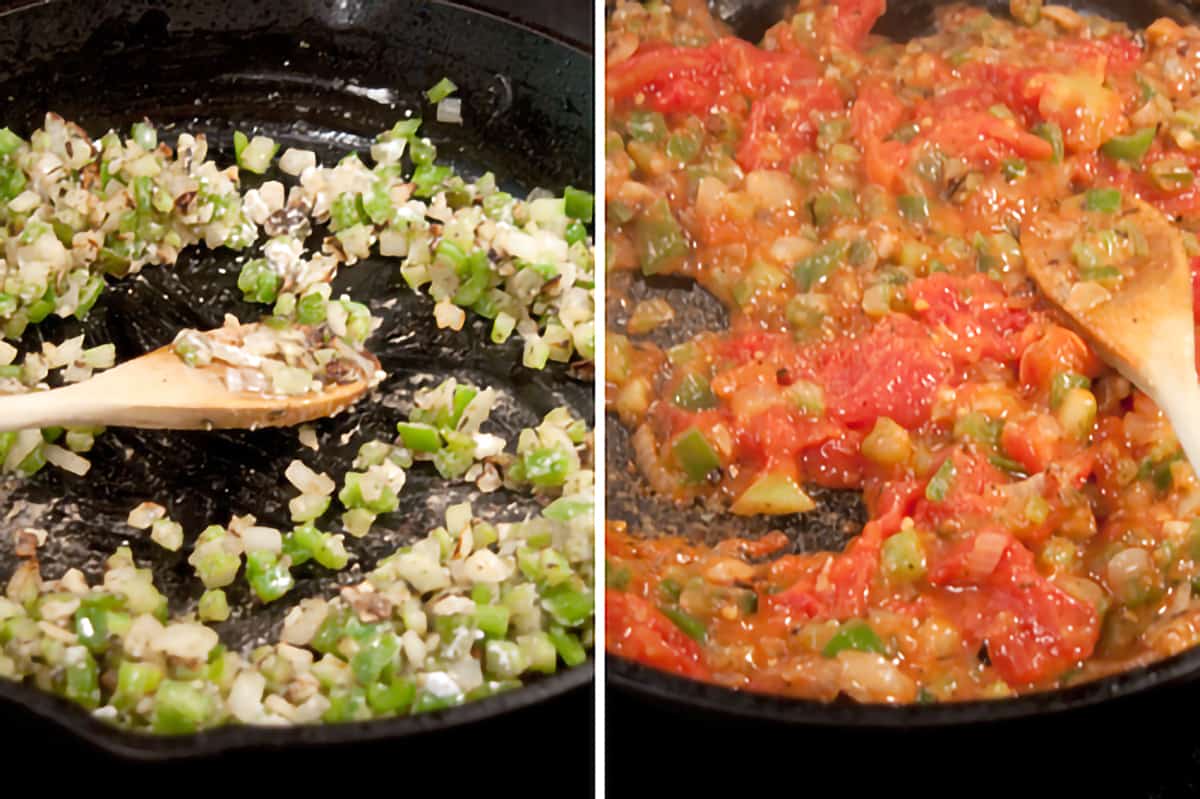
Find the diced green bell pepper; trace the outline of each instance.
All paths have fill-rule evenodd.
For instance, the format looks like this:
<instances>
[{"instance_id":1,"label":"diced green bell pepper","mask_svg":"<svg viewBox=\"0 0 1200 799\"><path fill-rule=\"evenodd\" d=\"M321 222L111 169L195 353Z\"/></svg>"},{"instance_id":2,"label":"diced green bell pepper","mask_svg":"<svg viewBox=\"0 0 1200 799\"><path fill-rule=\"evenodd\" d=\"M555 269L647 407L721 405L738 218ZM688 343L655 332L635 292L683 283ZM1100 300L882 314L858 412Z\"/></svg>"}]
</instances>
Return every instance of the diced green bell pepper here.
<instances>
[{"instance_id":1,"label":"diced green bell pepper","mask_svg":"<svg viewBox=\"0 0 1200 799\"><path fill-rule=\"evenodd\" d=\"M886 654L886 650L880 638L866 622L861 620L853 620L843 624L822 650L822 655L827 658L832 658L842 651L849 649L865 652L873 652L879 654Z\"/></svg>"},{"instance_id":2,"label":"diced green bell pepper","mask_svg":"<svg viewBox=\"0 0 1200 799\"><path fill-rule=\"evenodd\" d=\"M698 428L692 427L678 437L672 447L675 460L693 482L703 482L707 476L721 465L720 460L712 446Z\"/></svg>"}]
</instances>

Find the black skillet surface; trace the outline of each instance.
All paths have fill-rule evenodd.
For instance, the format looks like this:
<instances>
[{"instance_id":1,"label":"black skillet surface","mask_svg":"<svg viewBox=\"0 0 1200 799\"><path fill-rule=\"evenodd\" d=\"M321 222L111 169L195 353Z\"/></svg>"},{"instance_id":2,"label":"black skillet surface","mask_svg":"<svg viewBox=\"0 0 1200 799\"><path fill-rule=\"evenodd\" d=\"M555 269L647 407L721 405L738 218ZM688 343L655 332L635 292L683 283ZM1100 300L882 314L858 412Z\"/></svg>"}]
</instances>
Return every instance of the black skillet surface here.
<instances>
[{"instance_id":1,"label":"black skillet surface","mask_svg":"<svg viewBox=\"0 0 1200 799\"><path fill-rule=\"evenodd\" d=\"M410 111L433 118L419 93L445 75L453 78L464 101L465 126L426 124L441 158L469 177L490 169L512 190L593 185L592 60L586 53L497 18L452 5L419 1L201 3L171 2L50 3L29 5L0 16L0 97L6 98L2 122L27 135L48 109L80 122L93 136L148 116L160 125L160 140L172 142L181 131L202 131L229 163L233 130L263 132L286 145L314 148L327 164L353 149L365 154L371 138ZM0 482L2 527L39 526L51 531L40 557L44 574L53 578L72 565L95 575L112 549L128 540L139 563L150 564L174 611L190 608L202 591L186 562L187 550L168 554L123 524L129 509L148 497L164 503L192 537L207 523L225 523L231 514L254 513L265 523L286 528L290 489L281 473L294 456L335 475L343 472L362 441L388 437L416 388L451 376L498 388L503 398L492 419L509 438L561 403L592 420L592 385L557 367L536 374L520 367L520 343L494 347L478 319L459 335L435 329L429 301L404 288L395 261L373 259L344 271L334 287L370 304L385 322L371 341L390 377L351 413L319 423L320 453L300 447L294 430L221 433L165 433L114 429L99 439L86 480L48 469L33 480ZM232 727L187 737L160 738L115 731L67 703L20 685L0 680L0 695L120 755L150 758L186 756L244 747L279 747L390 739L476 722L578 688L591 680L591 663L503 695L444 712L372 723L273 730ZM181 326L213 327L227 311L252 321L263 311L241 301L235 286L239 260L231 252L193 249L173 269L148 268L139 276L113 284L85 324L46 324L25 343L86 332L89 344L113 341L122 360L170 341ZM346 542L356 560L341 575L302 566L294 593L266 608L250 600L243 585L232 590L233 618L217 627L225 643L237 647L267 640L292 602L359 579L376 559L440 523L446 506L471 496L463 486L449 488L424 466L411 469L400 512L383 517L367 539ZM503 491L477 498L475 508L494 519L515 519L537 510L533 500ZM14 565L11 535L0 535L0 576Z\"/></svg>"},{"instance_id":2,"label":"black skillet surface","mask_svg":"<svg viewBox=\"0 0 1200 799\"><path fill-rule=\"evenodd\" d=\"M824 703L734 691L688 680L609 655L606 668L610 684L654 701L668 717L682 708L702 719L812 726L829 729L865 728L883 730L945 727L1015 719L1039 719L1048 715L1096 705L1161 686L1191 681L1200 670L1199 649L1110 678L1057 691L992 702L971 702L897 708L844 701ZM773 529L782 529L792 542L789 551L843 548L846 539L861 527L864 510L855 492L821 490L814 493L819 509L811 514L765 520L745 520L701 507L680 508L653 498L630 467L629 434L611 414L607 428L607 518L628 520L632 531L685 536L708 543L733 535L755 537ZM648 296L664 296L676 309L676 322L660 333L663 343L676 343L701 330L723 328L726 316L714 298L690 282L619 278L612 283L607 309L609 326L620 329L633 303L613 296L612 289L633 300ZM777 0L715 0L709 5L742 37L754 41L783 14L788 4ZM901 40L932 31L932 11L940 2L893 0L874 31ZM1188 19L1187 6L1178 3L1114 1L1067 4L1124 21L1139 29L1161 16ZM639 723L629 733L663 739L651 724ZM1007 2L981 2L997 14L1007 14ZM622 704L632 700L620 698L608 717L621 720Z\"/></svg>"}]
</instances>

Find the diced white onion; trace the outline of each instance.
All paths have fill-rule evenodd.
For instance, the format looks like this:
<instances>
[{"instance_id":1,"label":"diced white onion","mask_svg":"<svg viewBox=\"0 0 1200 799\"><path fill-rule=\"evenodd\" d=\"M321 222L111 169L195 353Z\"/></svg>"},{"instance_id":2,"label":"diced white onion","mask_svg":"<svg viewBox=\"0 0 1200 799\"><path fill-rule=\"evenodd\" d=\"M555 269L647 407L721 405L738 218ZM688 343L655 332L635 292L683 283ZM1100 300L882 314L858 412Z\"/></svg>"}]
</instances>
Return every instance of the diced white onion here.
<instances>
[{"instance_id":1,"label":"diced white onion","mask_svg":"<svg viewBox=\"0 0 1200 799\"><path fill-rule=\"evenodd\" d=\"M459 98L445 98L436 105L436 117L438 122L452 124L457 124L461 125L463 123L462 110L462 100Z\"/></svg>"},{"instance_id":2,"label":"diced white onion","mask_svg":"<svg viewBox=\"0 0 1200 799\"><path fill-rule=\"evenodd\" d=\"M86 475L91 466L90 461L69 450L54 444L45 444L44 453L48 462L66 471L79 476Z\"/></svg>"},{"instance_id":3,"label":"diced white onion","mask_svg":"<svg viewBox=\"0 0 1200 799\"><path fill-rule=\"evenodd\" d=\"M148 529L156 521L166 516L166 508L157 503L146 501L133 508L128 515L127 523L136 529Z\"/></svg>"},{"instance_id":4,"label":"diced white onion","mask_svg":"<svg viewBox=\"0 0 1200 799\"><path fill-rule=\"evenodd\" d=\"M304 494L311 494L326 496L332 494L336 486L335 482L325 473L318 473L299 460L292 460L285 471L285 478L298 490Z\"/></svg>"},{"instance_id":5,"label":"diced white onion","mask_svg":"<svg viewBox=\"0 0 1200 799\"><path fill-rule=\"evenodd\" d=\"M306 169L315 168L317 161L314 151L292 148L288 148L279 159L279 169L289 175L298 176Z\"/></svg>"},{"instance_id":6,"label":"diced white onion","mask_svg":"<svg viewBox=\"0 0 1200 799\"><path fill-rule=\"evenodd\" d=\"M209 653L219 642L218 634L201 623L173 623L157 635L150 644L153 649L171 656L186 660L200 660L206 658Z\"/></svg>"},{"instance_id":7,"label":"diced white onion","mask_svg":"<svg viewBox=\"0 0 1200 799\"><path fill-rule=\"evenodd\" d=\"M263 551L279 554L282 550L282 535L278 529L260 526L253 526L244 530L241 535L244 547L246 552Z\"/></svg>"}]
</instances>

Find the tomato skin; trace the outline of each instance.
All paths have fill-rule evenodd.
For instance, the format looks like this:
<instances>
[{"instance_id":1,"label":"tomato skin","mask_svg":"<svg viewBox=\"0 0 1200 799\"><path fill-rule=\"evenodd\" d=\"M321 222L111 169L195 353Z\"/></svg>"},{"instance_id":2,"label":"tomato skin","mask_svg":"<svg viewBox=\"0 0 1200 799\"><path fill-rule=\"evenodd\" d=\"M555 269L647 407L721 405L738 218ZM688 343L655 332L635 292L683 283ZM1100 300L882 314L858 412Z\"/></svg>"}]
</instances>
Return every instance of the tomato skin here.
<instances>
[{"instance_id":1,"label":"tomato skin","mask_svg":"<svg viewBox=\"0 0 1200 799\"><path fill-rule=\"evenodd\" d=\"M710 45L717 52L725 70L730 76L734 85L744 95L756 97L779 92L784 92L809 84L819 73L819 64L806 53L794 51L770 51L762 49L738 37L725 37Z\"/></svg>"},{"instance_id":2,"label":"tomato skin","mask_svg":"<svg viewBox=\"0 0 1200 799\"><path fill-rule=\"evenodd\" d=\"M741 365L752 361L771 357L777 352L784 350L790 343L788 337L781 334L772 333L758 329L752 329L747 332L728 339L722 342L719 351L721 356L728 359L734 364Z\"/></svg>"},{"instance_id":3,"label":"tomato skin","mask_svg":"<svg viewBox=\"0 0 1200 799\"><path fill-rule=\"evenodd\" d=\"M1047 141L1020 128L1015 122L998 118L986 111L965 112L952 110L925 138L948 152L962 157L972 163L988 167L993 166L1007 158L1014 156L1036 161L1047 160L1053 156L1053 149Z\"/></svg>"},{"instance_id":4,"label":"tomato skin","mask_svg":"<svg viewBox=\"0 0 1200 799\"><path fill-rule=\"evenodd\" d=\"M794 461L799 453L822 447L826 442L843 437L847 432L845 427L829 419L811 417L782 406L776 406L738 425L738 454L751 465L769 469L773 463ZM857 448L854 453L857 462Z\"/></svg>"},{"instance_id":5,"label":"tomato skin","mask_svg":"<svg viewBox=\"0 0 1200 799\"><path fill-rule=\"evenodd\" d=\"M861 445L865 434L862 430L847 430L834 437L829 438L818 446L807 449L801 455L801 469L805 479L829 488L854 488L861 485L867 467L861 453Z\"/></svg>"},{"instance_id":6,"label":"tomato skin","mask_svg":"<svg viewBox=\"0 0 1200 799\"><path fill-rule=\"evenodd\" d=\"M880 523L872 520L865 526L861 535L853 541L844 552L831 556L828 567L821 570L819 578L811 573L805 574L787 589L766 598L769 613L788 616L792 621L811 619L845 619L863 616L867 610L871 584L879 569Z\"/></svg>"},{"instance_id":7,"label":"tomato skin","mask_svg":"<svg viewBox=\"0 0 1200 799\"><path fill-rule=\"evenodd\" d=\"M1035 391L1048 391L1053 376L1060 372L1074 372L1093 377L1098 373L1102 364L1082 338L1072 331L1059 325L1050 325L1041 337L1026 347L1020 358L1019 377L1022 384Z\"/></svg>"},{"instance_id":8,"label":"tomato skin","mask_svg":"<svg viewBox=\"0 0 1200 799\"><path fill-rule=\"evenodd\" d=\"M1053 49L1064 54L1071 64L1102 66L1102 70L1106 75L1127 76L1135 70L1142 58L1142 49L1135 40L1129 37L1114 33L1102 39L1088 39L1066 38L1054 41Z\"/></svg>"},{"instance_id":9,"label":"tomato skin","mask_svg":"<svg viewBox=\"0 0 1200 799\"><path fill-rule=\"evenodd\" d=\"M1099 636L1099 618L1092 606L1071 596L1037 573L1031 552L1015 542L1006 552L992 578L995 589L989 603L992 619L986 631L989 656L998 673L1011 684L1029 684L1055 677L1091 655Z\"/></svg>"},{"instance_id":10,"label":"tomato skin","mask_svg":"<svg viewBox=\"0 0 1200 799\"><path fill-rule=\"evenodd\" d=\"M810 568L801 573L793 584L783 591L766 598L771 612L789 616L792 620L818 618L845 619L864 615L868 609L871 586L879 570L881 544L886 538L899 531L903 520L918 494L919 486L915 481L902 481L883 486L873 503L875 518L868 522L844 552L832 556L829 566L819 568L819 579ZM796 565L813 564L813 556L799 556L793 559Z\"/></svg>"},{"instance_id":11,"label":"tomato skin","mask_svg":"<svg viewBox=\"0 0 1200 799\"><path fill-rule=\"evenodd\" d=\"M709 669L703 662L702 652L698 644L682 632L653 605L639 596L610 589L606 591L605 600L607 649L616 654L651 667L702 680L710 677Z\"/></svg>"},{"instance_id":12,"label":"tomato skin","mask_svg":"<svg viewBox=\"0 0 1200 799\"><path fill-rule=\"evenodd\" d=\"M1002 103L1029 124L1038 119L1037 94L1029 89L1030 81L1044 70L1033 68L1024 68L1002 63L971 62L963 67L963 75L976 86L975 90L982 99L975 108L982 110L997 102Z\"/></svg>"},{"instance_id":13,"label":"tomato skin","mask_svg":"<svg viewBox=\"0 0 1200 799\"><path fill-rule=\"evenodd\" d=\"M912 479L903 479L866 487L865 498L871 511L872 517L879 521L881 527L880 531L885 538L900 530L903 519L912 513L915 504L925 487L919 481Z\"/></svg>"}]
</instances>

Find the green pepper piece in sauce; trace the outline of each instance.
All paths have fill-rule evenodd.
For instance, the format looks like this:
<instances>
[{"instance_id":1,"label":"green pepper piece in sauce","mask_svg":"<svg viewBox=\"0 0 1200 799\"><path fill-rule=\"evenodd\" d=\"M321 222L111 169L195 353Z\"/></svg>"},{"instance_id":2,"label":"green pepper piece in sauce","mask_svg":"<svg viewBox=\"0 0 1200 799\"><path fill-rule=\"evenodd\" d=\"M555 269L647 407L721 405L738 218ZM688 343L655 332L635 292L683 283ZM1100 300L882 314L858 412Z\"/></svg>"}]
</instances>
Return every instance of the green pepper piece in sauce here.
<instances>
[{"instance_id":1,"label":"green pepper piece in sauce","mask_svg":"<svg viewBox=\"0 0 1200 799\"><path fill-rule=\"evenodd\" d=\"M667 605L660 605L659 610L683 632L698 643L705 643L707 636L707 628L701 621L681 610Z\"/></svg>"},{"instance_id":2,"label":"green pepper piece in sauce","mask_svg":"<svg viewBox=\"0 0 1200 799\"><path fill-rule=\"evenodd\" d=\"M633 236L639 261L644 274L651 275L666 271L677 265L686 255L688 251L687 241L666 200L660 198L636 220Z\"/></svg>"},{"instance_id":3,"label":"green pepper piece in sauce","mask_svg":"<svg viewBox=\"0 0 1200 799\"><path fill-rule=\"evenodd\" d=\"M1111 213L1118 211L1121 206L1122 196L1119 190L1108 188L1090 189L1085 196L1085 206L1088 211Z\"/></svg>"},{"instance_id":4,"label":"green pepper piece in sauce","mask_svg":"<svg viewBox=\"0 0 1200 799\"><path fill-rule=\"evenodd\" d=\"M927 485L925 493L926 499L933 502L940 502L944 500L949 490L951 484L956 474L956 468L951 457L947 457Z\"/></svg>"},{"instance_id":5,"label":"green pepper piece in sauce","mask_svg":"<svg viewBox=\"0 0 1200 799\"><path fill-rule=\"evenodd\" d=\"M848 649L885 655L886 649L881 639L865 621L859 620L853 620L843 624L822 650L822 655L827 658L834 658L841 652Z\"/></svg>"},{"instance_id":6,"label":"green pepper piece in sauce","mask_svg":"<svg viewBox=\"0 0 1200 799\"><path fill-rule=\"evenodd\" d=\"M1040 124L1033 128L1033 133L1048 142L1052 148L1052 154L1051 159L1052 163L1061 163L1064 156L1065 148L1063 136L1061 128L1055 123L1051 122L1046 122Z\"/></svg>"},{"instance_id":7,"label":"green pepper piece in sauce","mask_svg":"<svg viewBox=\"0 0 1200 799\"><path fill-rule=\"evenodd\" d=\"M693 482L702 482L714 470L720 467L720 461L712 446L698 428L692 427L677 438L673 445L673 453L679 465Z\"/></svg>"},{"instance_id":8,"label":"green pepper piece in sauce","mask_svg":"<svg viewBox=\"0 0 1200 799\"><path fill-rule=\"evenodd\" d=\"M1157 129L1152 125L1127 135L1114 137L1103 143L1100 149L1104 154L1114 159L1134 163L1140 162L1146 154L1153 142Z\"/></svg>"},{"instance_id":9,"label":"green pepper piece in sauce","mask_svg":"<svg viewBox=\"0 0 1200 799\"><path fill-rule=\"evenodd\" d=\"M708 410L717 407L718 399L712 391L708 380L696 374L688 374L679 384L673 397L674 403L685 410L694 411Z\"/></svg>"}]
</instances>

